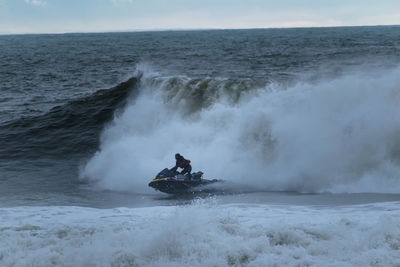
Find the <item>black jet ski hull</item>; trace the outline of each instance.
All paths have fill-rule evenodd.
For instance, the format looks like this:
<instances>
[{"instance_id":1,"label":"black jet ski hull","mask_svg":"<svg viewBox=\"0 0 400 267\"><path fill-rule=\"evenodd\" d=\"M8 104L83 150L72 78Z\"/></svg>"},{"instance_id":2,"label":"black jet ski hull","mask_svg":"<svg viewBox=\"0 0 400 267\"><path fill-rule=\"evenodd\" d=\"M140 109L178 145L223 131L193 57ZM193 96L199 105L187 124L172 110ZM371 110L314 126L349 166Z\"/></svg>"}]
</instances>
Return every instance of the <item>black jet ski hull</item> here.
<instances>
[{"instance_id":1,"label":"black jet ski hull","mask_svg":"<svg viewBox=\"0 0 400 267\"><path fill-rule=\"evenodd\" d=\"M149 186L159 191L170 194L179 194L195 192L200 192L204 190L204 186L216 183L221 181L220 180L192 179L193 180L174 178L176 177L166 177L164 178L157 178L152 180L149 184Z\"/></svg>"}]
</instances>

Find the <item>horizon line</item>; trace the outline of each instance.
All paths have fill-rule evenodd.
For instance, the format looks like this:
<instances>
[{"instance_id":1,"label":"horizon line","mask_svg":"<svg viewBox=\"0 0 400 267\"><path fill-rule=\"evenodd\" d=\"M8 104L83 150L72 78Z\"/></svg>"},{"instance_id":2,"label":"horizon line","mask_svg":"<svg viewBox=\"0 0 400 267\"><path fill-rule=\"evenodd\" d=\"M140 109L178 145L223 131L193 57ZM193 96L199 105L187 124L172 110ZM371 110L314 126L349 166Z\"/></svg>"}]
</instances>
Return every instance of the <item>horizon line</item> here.
<instances>
[{"instance_id":1,"label":"horizon line","mask_svg":"<svg viewBox=\"0 0 400 267\"><path fill-rule=\"evenodd\" d=\"M207 31L230 30L257 30L280 29L301 29L324 28L340 28L363 27L396 27L400 26L400 24L378 24L376 25L343 25L321 26L311 26L275 27L265 27L243 28L175 28L165 29L161 28L147 29L115 30L99 31L65 31L55 32L18 32L14 33L0 32L0 36L11 35L51 35L74 34L87 34L110 33L132 33L139 32L137 33L150 32L163 32L186 31Z\"/></svg>"}]
</instances>

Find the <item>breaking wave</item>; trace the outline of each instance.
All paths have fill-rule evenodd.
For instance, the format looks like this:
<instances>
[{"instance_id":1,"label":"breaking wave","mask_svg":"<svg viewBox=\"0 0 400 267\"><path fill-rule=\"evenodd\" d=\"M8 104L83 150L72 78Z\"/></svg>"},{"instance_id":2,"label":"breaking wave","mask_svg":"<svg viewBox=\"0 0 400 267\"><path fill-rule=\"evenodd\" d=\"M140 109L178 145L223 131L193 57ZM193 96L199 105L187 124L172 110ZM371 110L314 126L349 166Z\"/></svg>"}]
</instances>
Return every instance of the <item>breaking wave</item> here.
<instances>
[{"instance_id":1,"label":"breaking wave","mask_svg":"<svg viewBox=\"0 0 400 267\"><path fill-rule=\"evenodd\" d=\"M203 170L207 178L217 178L255 186L261 190L312 192L400 192L400 85L400 68L384 72L351 74L330 80L289 85L285 85L262 81L223 79L193 79L185 76L163 77L148 70L142 71L137 97L131 99L121 113L117 114L101 135L100 148L81 170L81 177L96 183L101 189L143 191L158 170L175 165L173 156L177 151L192 160L193 171Z\"/></svg>"}]
</instances>

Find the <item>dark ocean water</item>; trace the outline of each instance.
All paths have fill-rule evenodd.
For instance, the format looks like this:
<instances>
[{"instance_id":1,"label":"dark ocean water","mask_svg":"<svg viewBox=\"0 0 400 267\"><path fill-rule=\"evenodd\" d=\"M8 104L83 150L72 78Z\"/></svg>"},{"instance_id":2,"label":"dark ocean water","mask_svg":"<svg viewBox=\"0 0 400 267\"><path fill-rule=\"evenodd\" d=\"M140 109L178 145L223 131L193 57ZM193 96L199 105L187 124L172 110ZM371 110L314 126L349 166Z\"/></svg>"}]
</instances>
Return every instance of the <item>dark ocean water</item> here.
<instances>
[{"instance_id":1,"label":"dark ocean water","mask_svg":"<svg viewBox=\"0 0 400 267\"><path fill-rule=\"evenodd\" d=\"M290 191L294 194L256 193L239 196L242 202L296 203L299 193L367 193L354 195L347 203L359 203L400 199L400 175L400 147L398 120L398 95L400 91L398 80L400 57L400 27L381 27L310 28L298 29L233 30L41 35L0 35L0 184L1 206L38 205L74 205L99 207L152 205L184 203L189 200L164 197L147 189L147 181L165 165L173 165L173 155L178 149L199 163L197 167L224 179L260 187L260 191ZM318 120L307 120L320 113L327 115L323 121L338 121L342 111L349 115L343 127L345 135L330 139L321 131L327 127ZM338 88L322 99L334 99L341 96L354 102L341 106L334 102L328 112L324 101L313 98L331 86ZM334 143L322 153L305 140L325 138L315 145ZM349 149L343 162L334 147L342 146ZM288 166L302 166L289 173L283 173L282 161L287 161ZM281 130L304 119L306 126L286 131ZM248 179L234 166L248 168L254 180ZM260 183L261 173L274 174L275 179ZM318 194L314 198L320 203L335 203L330 194L323 201ZM379 88L364 90L371 83L368 79L379 81ZM336 144L344 136L351 136L350 145ZM303 153L315 150L315 158L303 162L306 157ZM313 203L313 195L301 195L306 203ZM272 94L272 102L263 101L265 92ZM305 141L292 144L283 141L287 138ZM224 169L235 169L236 177L230 173L224 176ZM324 162L337 163L323 166L317 160L325 156ZM285 155L295 155L302 160L284 159ZM298 112L291 113L282 107L299 108ZM223 201L231 202L239 198L229 195ZM214 150L200 150L215 142ZM288 119L287 123L275 128L276 123ZM228 123L223 118L236 112ZM248 130L231 136L235 129ZM163 127L163 132L157 132L157 122ZM219 105L229 109L220 114ZM210 124L216 127L202 133ZM378 189L375 185L376 180L382 180ZM391 99L395 102L385 105L386 99ZM254 109L245 105L254 101ZM360 109L353 111L360 103L364 103ZM118 150L121 144L129 150ZM255 161L264 158L265 165ZM379 127L381 136L373 131ZM293 95L278 95L292 91ZM294 137L287 137L286 132L291 132ZM197 132L188 140L191 131ZM215 167L216 157L221 163ZM314 107L307 113L302 113L310 107ZM373 159L364 155L377 155ZM387 107L382 114L377 111ZM280 121L279 112L285 116ZM292 114L304 114L297 118ZM364 126L365 115L369 118ZM162 101L157 103L160 93Z\"/></svg>"}]
</instances>

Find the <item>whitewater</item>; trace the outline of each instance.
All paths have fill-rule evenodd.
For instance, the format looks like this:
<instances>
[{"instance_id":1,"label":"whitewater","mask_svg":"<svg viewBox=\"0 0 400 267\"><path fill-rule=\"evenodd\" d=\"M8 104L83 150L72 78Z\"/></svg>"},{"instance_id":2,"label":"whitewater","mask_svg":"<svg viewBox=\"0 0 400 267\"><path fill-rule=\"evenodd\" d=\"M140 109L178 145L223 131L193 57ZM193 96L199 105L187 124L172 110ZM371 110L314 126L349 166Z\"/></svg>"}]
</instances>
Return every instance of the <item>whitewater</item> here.
<instances>
[{"instance_id":1,"label":"whitewater","mask_svg":"<svg viewBox=\"0 0 400 267\"><path fill-rule=\"evenodd\" d=\"M400 216L399 203L359 205L348 207L317 207L241 204L219 205L214 198L195 202L186 206L139 208L135 209L117 208L108 210L73 207L23 207L0 210L1 220L0 236L2 241L0 258L3 266L315 266L399 266L400 260Z\"/></svg>"},{"instance_id":2,"label":"whitewater","mask_svg":"<svg viewBox=\"0 0 400 267\"><path fill-rule=\"evenodd\" d=\"M0 266L400 266L400 32L397 26L367 27L159 32L0 36L0 111ZM204 178L226 180L225 184L213 188L215 193L198 193L177 196L165 194L148 187L150 181L161 169L174 167L174 153L180 153L191 160L194 171L204 171Z\"/></svg>"}]
</instances>

